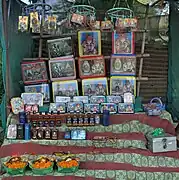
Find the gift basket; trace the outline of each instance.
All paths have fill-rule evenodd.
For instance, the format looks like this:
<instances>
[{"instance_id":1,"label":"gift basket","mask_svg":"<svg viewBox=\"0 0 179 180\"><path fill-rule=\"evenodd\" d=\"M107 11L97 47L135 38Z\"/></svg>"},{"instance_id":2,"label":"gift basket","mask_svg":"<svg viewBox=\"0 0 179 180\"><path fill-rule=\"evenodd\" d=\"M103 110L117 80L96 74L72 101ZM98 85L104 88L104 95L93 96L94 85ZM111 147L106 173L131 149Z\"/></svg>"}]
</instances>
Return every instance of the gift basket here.
<instances>
[{"instance_id":1,"label":"gift basket","mask_svg":"<svg viewBox=\"0 0 179 180\"><path fill-rule=\"evenodd\" d=\"M79 163L80 164L78 160L79 159L73 158L67 158L64 160L58 160L57 162L58 172L63 173L73 173L77 171L79 167Z\"/></svg>"},{"instance_id":2,"label":"gift basket","mask_svg":"<svg viewBox=\"0 0 179 180\"><path fill-rule=\"evenodd\" d=\"M6 172L11 175L24 174L26 168L28 164L28 162L27 162L20 157L14 157L12 158L8 161L4 163L3 162L3 166Z\"/></svg>"},{"instance_id":3,"label":"gift basket","mask_svg":"<svg viewBox=\"0 0 179 180\"><path fill-rule=\"evenodd\" d=\"M36 160L32 161L29 165L29 166L32 170L33 173L39 175L46 175L53 172L53 170L54 162L48 158L46 157L41 157Z\"/></svg>"},{"instance_id":4,"label":"gift basket","mask_svg":"<svg viewBox=\"0 0 179 180\"><path fill-rule=\"evenodd\" d=\"M148 114L146 115L153 116L158 116L163 112L161 111L165 110L165 106L162 102L160 98L156 97L152 99L151 99L150 103L149 103L145 106L144 107L144 111Z\"/></svg>"}]
</instances>

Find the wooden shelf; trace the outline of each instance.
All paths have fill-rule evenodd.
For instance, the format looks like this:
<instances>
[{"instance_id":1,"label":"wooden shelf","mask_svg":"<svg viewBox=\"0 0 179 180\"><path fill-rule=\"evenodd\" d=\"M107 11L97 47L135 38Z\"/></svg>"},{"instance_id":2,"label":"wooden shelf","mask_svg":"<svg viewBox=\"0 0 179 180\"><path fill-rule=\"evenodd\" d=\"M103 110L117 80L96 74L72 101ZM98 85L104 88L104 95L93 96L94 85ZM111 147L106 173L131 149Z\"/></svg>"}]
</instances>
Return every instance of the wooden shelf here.
<instances>
[{"instance_id":1,"label":"wooden shelf","mask_svg":"<svg viewBox=\"0 0 179 180\"><path fill-rule=\"evenodd\" d=\"M32 39L42 39L55 38L68 37L72 36L76 36L77 34L77 32L73 33L68 33L64 34L50 35L41 35L43 36L37 35L32 35ZM131 32L140 33L149 32L149 30L134 30ZM103 33L111 33L114 31L100 31Z\"/></svg>"},{"instance_id":2,"label":"wooden shelf","mask_svg":"<svg viewBox=\"0 0 179 180\"><path fill-rule=\"evenodd\" d=\"M23 58L23 61L29 61L42 60L49 60L49 58ZM136 57L139 58L144 57L142 58L149 57L150 57L150 54L136 54ZM110 56L104 56L105 59L109 59L112 57ZM77 56L76 58L75 56L75 60L78 60Z\"/></svg>"}]
</instances>

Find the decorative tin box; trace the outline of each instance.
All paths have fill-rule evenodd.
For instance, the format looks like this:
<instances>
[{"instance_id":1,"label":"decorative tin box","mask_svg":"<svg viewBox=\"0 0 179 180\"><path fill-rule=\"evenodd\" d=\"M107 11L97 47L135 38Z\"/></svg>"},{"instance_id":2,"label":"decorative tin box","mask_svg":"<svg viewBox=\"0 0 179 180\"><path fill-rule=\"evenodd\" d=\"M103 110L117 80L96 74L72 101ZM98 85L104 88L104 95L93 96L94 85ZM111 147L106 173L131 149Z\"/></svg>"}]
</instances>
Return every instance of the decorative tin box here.
<instances>
[{"instance_id":1,"label":"decorative tin box","mask_svg":"<svg viewBox=\"0 0 179 180\"><path fill-rule=\"evenodd\" d=\"M95 31L79 31L78 34L78 39L79 55L80 57L91 56L100 56L101 54L101 32L97 30Z\"/></svg>"},{"instance_id":2,"label":"decorative tin box","mask_svg":"<svg viewBox=\"0 0 179 180\"><path fill-rule=\"evenodd\" d=\"M147 145L150 151L154 152L152 153L162 152L177 151L177 144L176 137L172 135L168 134L162 135L160 135L156 137L154 136L150 133L149 135L148 133L146 137L148 141Z\"/></svg>"},{"instance_id":3,"label":"decorative tin box","mask_svg":"<svg viewBox=\"0 0 179 180\"><path fill-rule=\"evenodd\" d=\"M123 101L123 100L122 96L106 96L106 99L107 103L115 103L116 104L124 102Z\"/></svg>"},{"instance_id":4,"label":"decorative tin box","mask_svg":"<svg viewBox=\"0 0 179 180\"><path fill-rule=\"evenodd\" d=\"M74 58L64 57L61 58L57 60L51 60L49 61L49 65L50 77L51 81L63 80L67 80L71 79L71 80L76 78L76 75L75 62Z\"/></svg>"},{"instance_id":5,"label":"decorative tin box","mask_svg":"<svg viewBox=\"0 0 179 180\"><path fill-rule=\"evenodd\" d=\"M26 86L23 88L25 88L25 92L28 93L42 93L44 97L43 100L45 102L50 102L50 91L49 84L40 84L36 85L32 85Z\"/></svg>"},{"instance_id":6,"label":"decorative tin box","mask_svg":"<svg viewBox=\"0 0 179 180\"><path fill-rule=\"evenodd\" d=\"M83 103L81 102L69 102L67 105L67 111L69 112L82 113L83 113Z\"/></svg>"},{"instance_id":7,"label":"decorative tin box","mask_svg":"<svg viewBox=\"0 0 179 180\"><path fill-rule=\"evenodd\" d=\"M123 94L127 92L131 92L134 96L136 93L136 81L135 77L127 76L114 76L110 78L110 94L113 95L122 95L123 97Z\"/></svg>"},{"instance_id":8,"label":"decorative tin box","mask_svg":"<svg viewBox=\"0 0 179 180\"><path fill-rule=\"evenodd\" d=\"M100 111L100 105L98 104L84 104L84 113L99 113Z\"/></svg>"},{"instance_id":9,"label":"decorative tin box","mask_svg":"<svg viewBox=\"0 0 179 180\"><path fill-rule=\"evenodd\" d=\"M77 96L73 97L73 102L83 102L84 104L89 102L89 100L88 96Z\"/></svg>"},{"instance_id":10,"label":"decorative tin box","mask_svg":"<svg viewBox=\"0 0 179 180\"><path fill-rule=\"evenodd\" d=\"M21 65L22 75L24 84L35 84L43 82L47 82L48 81L47 70L45 61L40 60L38 61L26 62L22 62Z\"/></svg>"},{"instance_id":11,"label":"decorative tin box","mask_svg":"<svg viewBox=\"0 0 179 180\"><path fill-rule=\"evenodd\" d=\"M71 97L78 96L78 85L77 80L73 80L69 81L64 81L52 82L53 98L55 102L55 97L58 96L64 96Z\"/></svg>"},{"instance_id":12,"label":"decorative tin box","mask_svg":"<svg viewBox=\"0 0 179 180\"><path fill-rule=\"evenodd\" d=\"M134 105L133 104L123 103L119 103L118 106L118 113L121 114L133 114L134 112Z\"/></svg>"},{"instance_id":13,"label":"decorative tin box","mask_svg":"<svg viewBox=\"0 0 179 180\"><path fill-rule=\"evenodd\" d=\"M67 38L62 38L58 39L50 40L47 41L49 54L49 58L52 59L57 58L63 56L68 56L73 55L72 40L72 38L70 37L65 37Z\"/></svg>"},{"instance_id":14,"label":"decorative tin box","mask_svg":"<svg viewBox=\"0 0 179 180\"><path fill-rule=\"evenodd\" d=\"M105 61L103 56L98 56L100 57L89 57L79 58L78 60L79 70L79 74L80 78L85 79L85 78L104 77L106 73L105 65Z\"/></svg>"},{"instance_id":15,"label":"decorative tin box","mask_svg":"<svg viewBox=\"0 0 179 180\"><path fill-rule=\"evenodd\" d=\"M112 37L112 53L115 54L126 54L124 55L130 54L134 54L135 45L134 40L134 32L121 33L113 32Z\"/></svg>"},{"instance_id":16,"label":"decorative tin box","mask_svg":"<svg viewBox=\"0 0 179 180\"><path fill-rule=\"evenodd\" d=\"M136 72L136 59L135 55L125 56L127 55L121 56L123 55L113 55L111 56L110 67L110 74L113 75L120 75L135 76Z\"/></svg>"},{"instance_id":17,"label":"decorative tin box","mask_svg":"<svg viewBox=\"0 0 179 180\"><path fill-rule=\"evenodd\" d=\"M101 112L102 114L104 110L108 110L110 113L111 114L116 114L117 112L117 105L113 103L102 103L101 106Z\"/></svg>"},{"instance_id":18,"label":"decorative tin box","mask_svg":"<svg viewBox=\"0 0 179 180\"><path fill-rule=\"evenodd\" d=\"M88 96L104 96L108 95L108 91L107 78L95 78L91 79L88 79L82 80L82 89L83 95Z\"/></svg>"},{"instance_id":19,"label":"decorative tin box","mask_svg":"<svg viewBox=\"0 0 179 180\"><path fill-rule=\"evenodd\" d=\"M107 102L106 101L106 97L104 96L91 96L90 99L90 103L93 104L99 104Z\"/></svg>"},{"instance_id":20,"label":"decorative tin box","mask_svg":"<svg viewBox=\"0 0 179 180\"><path fill-rule=\"evenodd\" d=\"M34 105L43 106L43 94L39 93L22 93L21 96L22 100L23 98L24 104L30 105Z\"/></svg>"}]
</instances>

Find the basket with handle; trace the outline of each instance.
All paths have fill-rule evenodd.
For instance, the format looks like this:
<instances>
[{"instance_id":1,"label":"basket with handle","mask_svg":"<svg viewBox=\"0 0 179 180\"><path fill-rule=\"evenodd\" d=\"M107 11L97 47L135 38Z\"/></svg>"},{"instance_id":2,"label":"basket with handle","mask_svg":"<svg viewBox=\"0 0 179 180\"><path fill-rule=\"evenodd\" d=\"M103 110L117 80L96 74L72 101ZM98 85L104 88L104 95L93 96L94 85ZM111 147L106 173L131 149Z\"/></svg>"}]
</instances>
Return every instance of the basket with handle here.
<instances>
[{"instance_id":1,"label":"basket with handle","mask_svg":"<svg viewBox=\"0 0 179 180\"><path fill-rule=\"evenodd\" d=\"M148 115L153 116L157 116L161 114L162 110L166 109L165 108L165 105L164 107L163 103L160 98L156 97L152 99L151 99L150 103L145 107L145 111L146 111Z\"/></svg>"}]
</instances>

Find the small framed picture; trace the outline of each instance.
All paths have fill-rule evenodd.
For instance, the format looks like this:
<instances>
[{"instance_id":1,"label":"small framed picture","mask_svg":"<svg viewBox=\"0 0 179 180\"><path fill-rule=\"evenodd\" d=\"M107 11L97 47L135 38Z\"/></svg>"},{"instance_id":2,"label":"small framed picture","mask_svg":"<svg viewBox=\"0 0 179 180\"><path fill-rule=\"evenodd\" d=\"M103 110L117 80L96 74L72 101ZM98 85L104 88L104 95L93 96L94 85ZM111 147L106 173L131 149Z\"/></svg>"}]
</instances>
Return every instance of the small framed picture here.
<instances>
[{"instance_id":1,"label":"small framed picture","mask_svg":"<svg viewBox=\"0 0 179 180\"><path fill-rule=\"evenodd\" d=\"M24 108L25 108L25 112L30 113L35 113L33 112L38 113L39 112L39 108L38 105L28 105L26 104Z\"/></svg>"},{"instance_id":2,"label":"small framed picture","mask_svg":"<svg viewBox=\"0 0 179 180\"><path fill-rule=\"evenodd\" d=\"M44 98L43 99L44 102L50 102L50 91L49 84L40 84L36 85L32 85L26 86L24 88L26 93L42 93Z\"/></svg>"},{"instance_id":3,"label":"small framed picture","mask_svg":"<svg viewBox=\"0 0 179 180\"><path fill-rule=\"evenodd\" d=\"M113 25L111 21L109 20L105 21L101 21L101 30L111 30L113 27Z\"/></svg>"},{"instance_id":4,"label":"small framed picture","mask_svg":"<svg viewBox=\"0 0 179 180\"><path fill-rule=\"evenodd\" d=\"M67 103L71 101L71 98L70 97L62 96L56 96L55 98L55 102L58 103Z\"/></svg>"},{"instance_id":5,"label":"small framed picture","mask_svg":"<svg viewBox=\"0 0 179 180\"><path fill-rule=\"evenodd\" d=\"M125 56L119 55L113 55L111 56L110 67L110 74L113 75L120 75L135 76L136 72L136 59L135 55L128 55L130 56L123 55Z\"/></svg>"},{"instance_id":6,"label":"small framed picture","mask_svg":"<svg viewBox=\"0 0 179 180\"><path fill-rule=\"evenodd\" d=\"M90 23L90 27L95 30L99 30L101 26L101 22L99 21L91 21Z\"/></svg>"},{"instance_id":7,"label":"small framed picture","mask_svg":"<svg viewBox=\"0 0 179 180\"><path fill-rule=\"evenodd\" d=\"M102 114L104 110L109 110L110 114L116 114L117 112L117 105L114 103L102 103L101 106L101 112Z\"/></svg>"},{"instance_id":8,"label":"small framed picture","mask_svg":"<svg viewBox=\"0 0 179 180\"><path fill-rule=\"evenodd\" d=\"M22 75L24 84L31 84L36 83L47 82L48 80L47 69L45 61L40 60L38 61L26 62L22 62L21 65Z\"/></svg>"},{"instance_id":9,"label":"small framed picture","mask_svg":"<svg viewBox=\"0 0 179 180\"><path fill-rule=\"evenodd\" d=\"M74 23L81 25L85 25L86 23L86 16L81 15L79 14L73 13L71 18L71 22Z\"/></svg>"},{"instance_id":10,"label":"small framed picture","mask_svg":"<svg viewBox=\"0 0 179 180\"><path fill-rule=\"evenodd\" d=\"M121 96L107 96L106 99L107 103L115 103L116 104L124 102L123 101L123 97Z\"/></svg>"},{"instance_id":11,"label":"small framed picture","mask_svg":"<svg viewBox=\"0 0 179 180\"><path fill-rule=\"evenodd\" d=\"M133 94L134 95L136 95L136 81L135 77L125 76L114 76L110 78L110 94L113 95L118 95L116 96L122 95L123 97L124 93L129 92Z\"/></svg>"},{"instance_id":12,"label":"small framed picture","mask_svg":"<svg viewBox=\"0 0 179 180\"><path fill-rule=\"evenodd\" d=\"M100 56L101 54L101 32L98 30L94 31L79 31L78 34L78 39L79 55L80 57L91 56Z\"/></svg>"},{"instance_id":13,"label":"small framed picture","mask_svg":"<svg viewBox=\"0 0 179 180\"><path fill-rule=\"evenodd\" d=\"M19 16L18 29L18 30L22 32L27 31L28 31L28 16Z\"/></svg>"},{"instance_id":14,"label":"small framed picture","mask_svg":"<svg viewBox=\"0 0 179 180\"><path fill-rule=\"evenodd\" d=\"M15 97L11 99L11 103L12 111L14 114L19 114L20 112L24 112L24 104L23 100L19 97Z\"/></svg>"},{"instance_id":15,"label":"small framed picture","mask_svg":"<svg viewBox=\"0 0 179 180\"><path fill-rule=\"evenodd\" d=\"M67 58L63 57L65 58L61 58L57 60L49 60L49 65L50 77L51 81L64 80L75 79L76 77L75 61L74 58Z\"/></svg>"},{"instance_id":16,"label":"small framed picture","mask_svg":"<svg viewBox=\"0 0 179 180\"><path fill-rule=\"evenodd\" d=\"M95 104L99 104L107 102L106 101L106 97L104 96L91 96L90 99L90 103Z\"/></svg>"},{"instance_id":17,"label":"small framed picture","mask_svg":"<svg viewBox=\"0 0 179 180\"><path fill-rule=\"evenodd\" d=\"M73 97L73 102L77 102L88 103L89 101L89 100L88 96L77 96Z\"/></svg>"},{"instance_id":18,"label":"small framed picture","mask_svg":"<svg viewBox=\"0 0 179 180\"><path fill-rule=\"evenodd\" d=\"M134 105L133 104L123 103L119 103L118 106L118 113L121 114L133 114L134 112Z\"/></svg>"},{"instance_id":19,"label":"small framed picture","mask_svg":"<svg viewBox=\"0 0 179 180\"><path fill-rule=\"evenodd\" d=\"M71 98L75 96L76 96L80 95L78 93L78 84L77 80L73 80L69 81L62 81L52 82L53 99L55 102L55 97L58 96L64 96L71 97Z\"/></svg>"},{"instance_id":20,"label":"small framed picture","mask_svg":"<svg viewBox=\"0 0 179 180\"><path fill-rule=\"evenodd\" d=\"M92 77L90 78L97 77L104 77L106 74L105 61L103 56L98 56L100 57L87 57L79 58L78 60L79 70L79 74L80 78L87 78Z\"/></svg>"},{"instance_id":21,"label":"small framed picture","mask_svg":"<svg viewBox=\"0 0 179 180\"><path fill-rule=\"evenodd\" d=\"M134 38L134 34L133 32L121 33L113 32L112 35L112 53L115 54L134 54L135 48Z\"/></svg>"},{"instance_id":22,"label":"small framed picture","mask_svg":"<svg viewBox=\"0 0 179 180\"><path fill-rule=\"evenodd\" d=\"M39 93L23 93L22 92L21 97L24 102L24 104L29 105L34 105L43 106L43 94Z\"/></svg>"},{"instance_id":23,"label":"small framed picture","mask_svg":"<svg viewBox=\"0 0 179 180\"><path fill-rule=\"evenodd\" d=\"M100 105L98 104L84 104L84 113L92 113L93 114L100 113Z\"/></svg>"},{"instance_id":24,"label":"small framed picture","mask_svg":"<svg viewBox=\"0 0 179 180\"><path fill-rule=\"evenodd\" d=\"M81 102L68 102L67 105L67 112L72 113L83 113L83 103Z\"/></svg>"},{"instance_id":25,"label":"small framed picture","mask_svg":"<svg viewBox=\"0 0 179 180\"><path fill-rule=\"evenodd\" d=\"M62 113L66 113L66 104L64 103L50 103L49 112L57 113L58 112Z\"/></svg>"},{"instance_id":26,"label":"small framed picture","mask_svg":"<svg viewBox=\"0 0 179 180\"><path fill-rule=\"evenodd\" d=\"M71 37L65 37L67 38L62 38L58 39L50 40L47 41L48 46L49 58L52 59L57 58L63 56L72 56L73 54L72 39Z\"/></svg>"},{"instance_id":27,"label":"small framed picture","mask_svg":"<svg viewBox=\"0 0 179 180\"><path fill-rule=\"evenodd\" d=\"M82 80L82 91L84 96L104 96L108 95L108 89L107 78L94 78L92 79L88 79Z\"/></svg>"}]
</instances>

